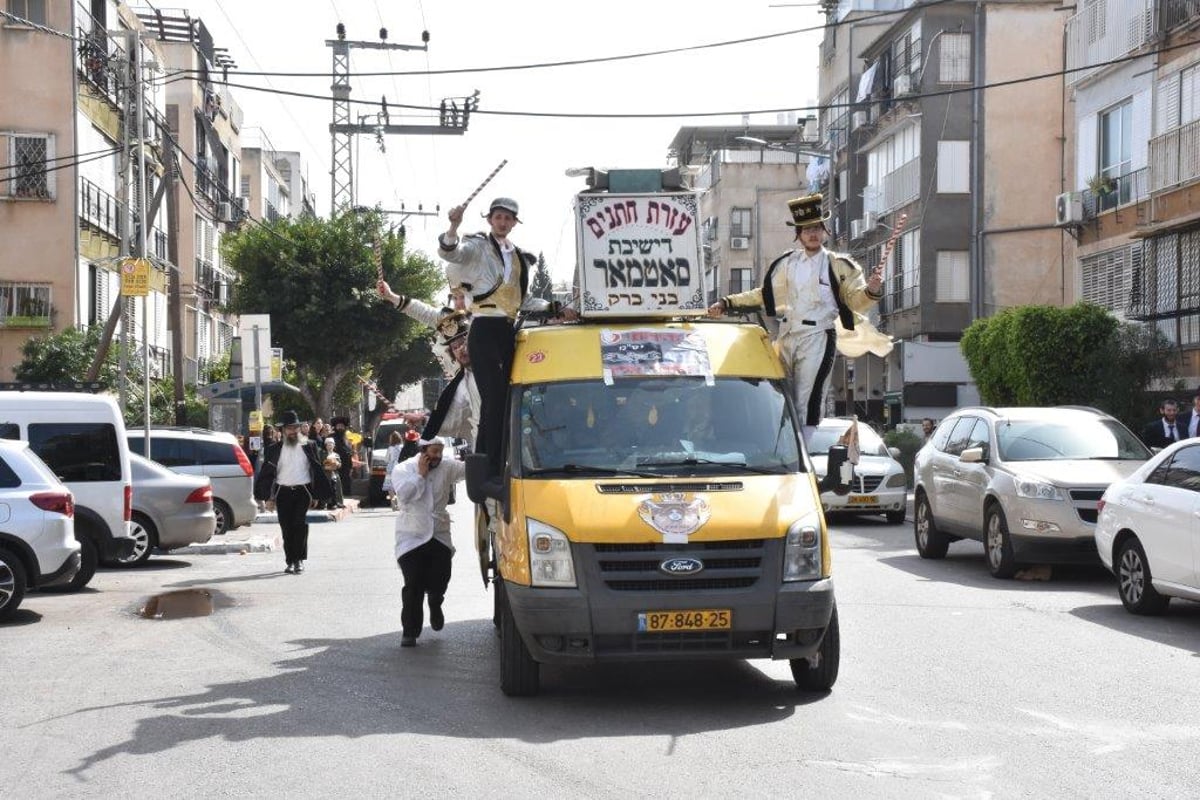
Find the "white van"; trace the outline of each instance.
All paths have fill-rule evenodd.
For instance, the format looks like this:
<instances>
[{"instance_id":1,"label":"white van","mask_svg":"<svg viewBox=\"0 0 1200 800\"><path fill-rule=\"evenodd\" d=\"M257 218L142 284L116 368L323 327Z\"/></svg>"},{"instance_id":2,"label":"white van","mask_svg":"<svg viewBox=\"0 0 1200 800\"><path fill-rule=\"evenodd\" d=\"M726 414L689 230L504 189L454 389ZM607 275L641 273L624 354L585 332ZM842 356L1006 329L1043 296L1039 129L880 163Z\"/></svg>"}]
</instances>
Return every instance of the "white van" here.
<instances>
[{"instance_id":1,"label":"white van","mask_svg":"<svg viewBox=\"0 0 1200 800\"><path fill-rule=\"evenodd\" d=\"M81 566L68 588L74 591L88 584L101 560L107 562L132 554L135 542L130 533L132 486L130 462L125 427L117 404L109 396L67 392L0 391L0 438L27 440L32 449L71 490L75 504L75 534L80 543Z\"/></svg>"}]
</instances>

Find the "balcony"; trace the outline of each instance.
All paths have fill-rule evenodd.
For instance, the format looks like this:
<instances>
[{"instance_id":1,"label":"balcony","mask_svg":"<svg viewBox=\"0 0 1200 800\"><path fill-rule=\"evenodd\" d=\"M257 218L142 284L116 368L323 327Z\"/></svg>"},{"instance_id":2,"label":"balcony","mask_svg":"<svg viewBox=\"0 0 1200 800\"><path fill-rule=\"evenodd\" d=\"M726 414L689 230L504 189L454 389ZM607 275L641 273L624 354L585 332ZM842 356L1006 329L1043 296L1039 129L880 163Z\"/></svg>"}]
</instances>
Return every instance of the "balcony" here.
<instances>
[{"instance_id":1,"label":"balcony","mask_svg":"<svg viewBox=\"0 0 1200 800\"><path fill-rule=\"evenodd\" d=\"M1067 21L1067 85L1076 84L1103 68L1099 65L1131 53L1148 44L1155 35L1155 0L1108 0L1087 5Z\"/></svg>"},{"instance_id":2,"label":"balcony","mask_svg":"<svg viewBox=\"0 0 1200 800\"><path fill-rule=\"evenodd\" d=\"M1200 119L1176 128L1149 141L1149 188L1151 192L1158 193L1195 180L1200 177Z\"/></svg>"},{"instance_id":3,"label":"balcony","mask_svg":"<svg viewBox=\"0 0 1200 800\"><path fill-rule=\"evenodd\" d=\"M116 198L86 178L80 178L79 189L79 216L81 221L90 227L119 241L121 229L121 220L125 210Z\"/></svg>"},{"instance_id":4,"label":"balcony","mask_svg":"<svg viewBox=\"0 0 1200 800\"><path fill-rule=\"evenodd\" d=\"M1149 168L1142 168L1112 178L1106 188L1101 192L1088 188L1081 193L1085 221L1094 219L1100 214L1123 206L1139 203L1149 198Z\"/></svg>"},{"instance_id":5,"label":"balcony","mask_svg":"<svg viewBox=\"0 0 1200 800\"><path fill-rule=\"evenodd\" d=\"M1165 33L1175 28L1191 22L1200 21L1200 0L1159 0L1159 16L1158 29L1161 33Z\"/></svg>"},{"instance_id":6,"label":"balcony","mask_svg":"<svg viewBox=\"0 0 1200 800\"><path fill-rule=\"evenodd\" d=\"M118 88L122 83L127 64L125 52L100 24L94 19L83 4L77 4L77 15L76 38L78 43L76 53L76 66L82 83L89 85L116 107L120 106Z\"/></svg>"},{"instance_id":7,"label":"balcony","mask_svg":"<svg viewBox=\"0 0 1200 800\"><path fill-rule=\"evenodd\" d=\"M899 207L917 199L920 194L920 178L921 174L920 159L916 158L909 161L890 173L884 176L881 184L866 187L863 194L863 211L878 215L888 213Z\"/></svg>"}]
</instances>

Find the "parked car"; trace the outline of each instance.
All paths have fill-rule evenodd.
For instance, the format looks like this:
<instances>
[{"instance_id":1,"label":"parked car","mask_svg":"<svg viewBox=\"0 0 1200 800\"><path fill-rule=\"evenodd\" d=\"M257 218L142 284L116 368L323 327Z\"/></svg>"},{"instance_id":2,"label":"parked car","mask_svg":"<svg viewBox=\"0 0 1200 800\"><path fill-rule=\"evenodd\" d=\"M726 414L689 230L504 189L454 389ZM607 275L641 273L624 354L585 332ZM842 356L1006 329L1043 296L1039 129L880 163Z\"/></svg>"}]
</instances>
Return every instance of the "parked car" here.
<instances>
[{"instance_id":1,"label":"parked car","mask_svg":"<svg viewBox=\"0 0 1200 800\"><path fill-rule=\"evenodd\" d=\"M254 469L246 453L232 434L191 427L153 427L150 431L151 444L150 459L179 473L206 476L212 481L214 519L214 533L221 536L229 530L251 524L259 510L253 496ZM128 435L129 448L134 453L144 455L144 431L132 428Z\"/></svg>"},{"instance_id":2,"label":"parked car","mask_svg":"<svg viewBox=\"0 0 1200 800\"><path fill-rule=\"evenodd\" d=\"M386 469L388 442L391 433L397 431L403 435L411 427L402 419L383 419L377 426L372 441L372 445L370 453L370 476L368 486L368 504L374 506L386 504L386 496L382 488Z\"/></svg>"},{"instance_id":3,"label":"parked car","mask_svg":"<svg viewBox=\"0 0 1200 800\"><path fill-rule=\"evenodd\" d=\"M211 482L207 477L182 474L136 454L130 453L133 485L131 532L135 540L134 553L116 562L125 566L144 563L155 549L166 551L196 543L208 542L215 533L215 517Z\"/></svg>"},{"instance_id":4,"label":"parked car","mask_svg":"<svg viewBox=\"0 0 1200 800\"><path fill-rule=\"evenodd\" d=\"M1154 615L1165 611L1172 597L1200 600L1200 472L1200 438L1175 443L1157 454L1128 477L1110 484L1100 502L1099 520L1095 530L1095 541L1101 561L1117 578L1117 592L1125 608L1133 614Z\"/></svg>"},{"instance_id":5,"label":"parked car","mask_svg":"<svg viewBox=\"0 0 1200 800\"><path fill-rule=\"evenodd\" d=\"M903 467L896 458L900 454L897 449L888 447L875 431L860 420L857 424L859 441L860 459L854 470L854 476L849 493L841 495L829 490L821 494L821 502L826 513L842 512L883 514L889 523L897 524L903 522L906 516L907 482ZM849 428L853 420L844 416L822 419L815 431L807 448L819 479L827 473L828 450Z\"/></svg>"},{"instance_id":6,"label":"parked car","mask_svg":"<svg viewBox=\"0 0 1200 800\"><path fill-rule=\"evenodd\" d=\"M100 561L122 558L132 551L134 542L129 533L132 489L125 426L116 402L111 396L69 392L0 391L0 438L24 440L71 492L75 511L75 534L81 545L81 565L71 582L61 587L71 592L80 589L91 580Z\"/></svg>"},{"instance_id":7,"label":"parked car","mask_svg":"<svg viewBox=\"0 0 1200 800\"><path fill-rule=\"evenodd\" d=\"M0 620L9 619L19 607L27 589L59 586L71 583L81 566L81 547L75 536L74 503L70 491L24 441L0 441L0 506L4 517L0 525Z\"/></svg>"},{"instance_id":8,"label":"parked car","mask_svg":"<svg viewBox=\"0 0 1200 800\"><path fill-rule=\"evenodd\" d=\"M924 558L943 558L951 541L965 538L983 541L988 569L995 578L1010 578L1023 563L1097 563L1097 552L1094 534L1100 497L1113 481L1130 476L1152 455L1145 445L1118 420L1096 409L1075 406L1047 408L1023 407L1002 408L970 407L957 410L939 425L932 439L915 455L914 532L918 553Z\"/></svg>"}]
</instances>

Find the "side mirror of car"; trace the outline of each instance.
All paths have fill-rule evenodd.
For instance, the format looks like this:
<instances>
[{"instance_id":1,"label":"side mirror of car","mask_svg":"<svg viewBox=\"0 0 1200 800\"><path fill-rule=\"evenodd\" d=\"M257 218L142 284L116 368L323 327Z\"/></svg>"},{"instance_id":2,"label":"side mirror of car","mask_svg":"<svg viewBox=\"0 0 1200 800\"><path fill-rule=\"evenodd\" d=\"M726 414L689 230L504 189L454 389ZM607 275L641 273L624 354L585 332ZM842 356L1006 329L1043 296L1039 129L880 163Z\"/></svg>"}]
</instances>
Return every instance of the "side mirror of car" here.
<instances>
[{"instance_id":1,"label":"side mirror of car","mask_svg":"<svg viewBox=\"0 0 1200 800\"><path fill-rule=\"evenodd\" d=\"M984 449L981 447L965 448L960 455L959 460L966 463L979 463L985 461L984 454Z\"/></svg>"},{"instance_id":2,"label":"side mirror of car","mask_svg":"<svg viewBox=\"0 0 1200 800\"><path fill-rule=\"evenodd\" d=\"M891 457L898 461L901 455L901 450L897 447L888 447L888 452Z\"/></svg>"}]
</instances>

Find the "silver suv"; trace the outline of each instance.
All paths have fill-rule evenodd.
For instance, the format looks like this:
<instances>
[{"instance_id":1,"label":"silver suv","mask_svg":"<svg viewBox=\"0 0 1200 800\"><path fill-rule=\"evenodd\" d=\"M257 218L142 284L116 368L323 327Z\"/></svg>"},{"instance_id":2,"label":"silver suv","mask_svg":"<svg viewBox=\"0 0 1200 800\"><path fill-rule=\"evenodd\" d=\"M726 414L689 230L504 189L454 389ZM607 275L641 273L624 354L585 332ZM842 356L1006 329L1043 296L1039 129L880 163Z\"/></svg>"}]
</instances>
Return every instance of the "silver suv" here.
<instances>
[{"instance_id":1,"label":"silver suv","mask_svg":"<svg viewBox=\"0 0 1200 800\"><path fill-rule=\"evenodd\" d=\"M258 510L257 504L253 497L254 468L233 434L199 428L177 427L155 427L150 429L151 445L150 459L179 473L208 476L211 480L213 496L213 510L216 517L214 535L221 535L232 529L253 523ZM127 436L130 451L144 456L144 435L141 429L130 429Z\"/></svg>"},{"instance_id":2,"label":"silver suv","mask_svg":"<svg viewBox=\"0 0 1200 800\"><path fill-rule=\"evenodd\" d=\"M940 424L932 439L918 452L914 465L914 532L918 553L925 559L943 559L951 542L965 538L983 541L988 569L995 578L1010 578L1022 563L1099 563L1094 538L1098 500L1111 482L1129 475L1151 455L1145 445L1119 421L1100 410L1071 406L1047 408L1023 407L1002 408L970 407L957 410Z\"/></svg>"}]
</instances>

